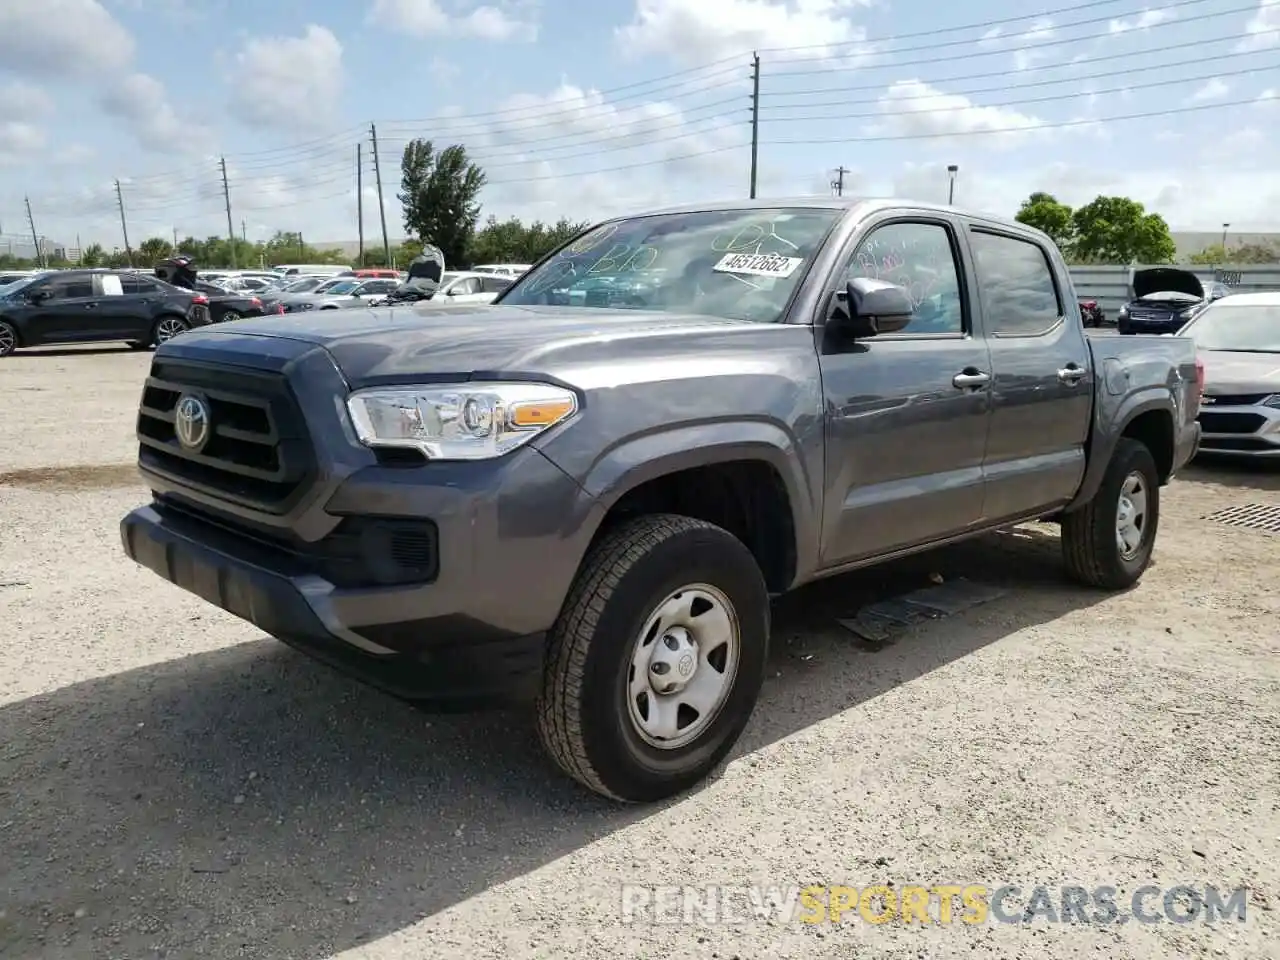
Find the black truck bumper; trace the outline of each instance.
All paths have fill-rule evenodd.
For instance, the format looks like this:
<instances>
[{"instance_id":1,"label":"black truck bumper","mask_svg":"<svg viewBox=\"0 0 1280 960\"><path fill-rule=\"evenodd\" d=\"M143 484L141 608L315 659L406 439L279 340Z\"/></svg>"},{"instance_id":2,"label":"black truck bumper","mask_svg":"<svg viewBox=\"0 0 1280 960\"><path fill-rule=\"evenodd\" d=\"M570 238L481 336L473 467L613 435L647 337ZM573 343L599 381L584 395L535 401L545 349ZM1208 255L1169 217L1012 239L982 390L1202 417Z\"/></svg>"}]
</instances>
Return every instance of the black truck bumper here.
<instances>
[{"instance_id":1,"label":"black truck bumper","mask_svg":"<svg viewBox=\"0 0 1280 960\"><path fill-rule=\"evenodd\" d=\"M455 611L408 622L365 624L353 621L343 610L360 609L372 601L384 609L394 609L399 601L430 587L412 586L359 590L339 589L316 575L282 566L277 556L246 539L220 535L214 528L167 515L153 505L133 509L121 522L122 545L128 557L174 584L251 623L264 632L387 693L444 710L526 701L536 693L541 674L545 634L511 635Z\"/></svg>"}]
</instances>

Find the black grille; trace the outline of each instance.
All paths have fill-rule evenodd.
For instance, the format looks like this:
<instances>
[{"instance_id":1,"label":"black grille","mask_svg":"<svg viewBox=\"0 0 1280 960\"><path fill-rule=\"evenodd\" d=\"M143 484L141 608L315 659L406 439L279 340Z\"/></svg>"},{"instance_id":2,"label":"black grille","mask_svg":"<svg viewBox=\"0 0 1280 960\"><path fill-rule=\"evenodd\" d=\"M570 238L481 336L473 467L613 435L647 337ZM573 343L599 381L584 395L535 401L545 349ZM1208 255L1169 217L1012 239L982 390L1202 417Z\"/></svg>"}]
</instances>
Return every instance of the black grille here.
<instances>
[{"instance_id":1,"label":"black grille","mask_svg":"<svg viewBox=\"0 0 1280 960\"><path fill-rule=\"evenodd\" d=\"M1237 434L1252 434L1266 421L1262 415L1249 413L1234 413L1207 411L1201 411L1198 418L1204 433Z\"/></svg>"},{"instance_id":2,"label":"black grille","mask_svg":"<svg viewBox=\"0 0 1280 960\"><path fill-rule=\"evenodd\" d=\"M142 466L194 488L270 512L284 512L314 473L314 455L299 407L282 375L228 367L157 360L145 385L138 417L139 461ZM176 404L184 392L198 396L209 406L211 435L199 451L185 450L176 440L174 425Z\"/></svg>"},{"instance_id":3,"label":"black grille","mask_svg":"<svg viewBox=\"0 0 1280 960\"><path fill-rule=\"evenodd\" d=\"M314 574L341 588L355 589L431 583L437 578L439 561L438 528L430 519L348 516L329 534L317 542L304 542L288 534L253 528L217 518L163 496L157 506L170 519L199 534L202 543L240 553L250 543L255 550L254 559L287 576Z\"/></svg>"},{"instance_id":4,"label":"black grille","mask_svg":"<svg viewBox=\"0 0 1280 960\"><path fill-rule=\"evenodd\" d=\"M1257 404L1271 395L1266 393L1256 394L1235 395L1229 394L1208 394L1207 397L1212 397L1214 405L1249 406Z\"/></svg>"}]
</instances>

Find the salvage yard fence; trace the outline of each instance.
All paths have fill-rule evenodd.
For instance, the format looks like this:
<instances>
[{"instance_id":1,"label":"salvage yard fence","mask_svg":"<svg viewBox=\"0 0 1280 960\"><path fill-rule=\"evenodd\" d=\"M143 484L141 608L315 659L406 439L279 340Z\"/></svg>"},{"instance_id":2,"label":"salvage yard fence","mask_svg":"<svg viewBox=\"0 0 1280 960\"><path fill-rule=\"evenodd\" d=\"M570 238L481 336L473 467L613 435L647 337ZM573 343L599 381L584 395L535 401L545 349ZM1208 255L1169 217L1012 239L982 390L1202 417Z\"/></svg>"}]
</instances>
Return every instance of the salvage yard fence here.
<instances>
[{"instance_id":1,"label":"salvage yard fence","mask_svg":"<svg viewBox=\"0 0 1280 960\"><path fill-rule=\"evenodd\" d=\"M1076 265L1069 268L1077 294L1081 299L1095 299L1113 322L1121 305L1132 299L1131 286L1132 271L1144 268L1119 265ZM1220 267L1185 267L1179 264L1177 269L1189 269L1204 283L1216 281L1226 284L1235 293L1270 291L1280 291L1280 264L1265 264Z\"/></svg>"}]
</instances>

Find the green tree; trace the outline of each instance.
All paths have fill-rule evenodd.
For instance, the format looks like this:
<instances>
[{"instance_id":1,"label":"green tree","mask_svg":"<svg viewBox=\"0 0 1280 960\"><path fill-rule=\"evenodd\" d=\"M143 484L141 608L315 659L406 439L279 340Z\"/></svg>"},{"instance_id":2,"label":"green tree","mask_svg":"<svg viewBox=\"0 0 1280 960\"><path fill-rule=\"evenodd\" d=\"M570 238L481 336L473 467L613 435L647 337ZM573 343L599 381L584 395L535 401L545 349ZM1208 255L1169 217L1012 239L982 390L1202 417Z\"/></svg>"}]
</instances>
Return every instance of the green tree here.
<instances>
[{"instance_id":1,"label":"green tree","mask_svg":"<svg viewBox=\"0 0 1280 960\"><path fill-rule=\"evenodd\" d=\"M1015 217L1020 222L1042 231L1050 237L1065 254L1069 254L1074 237L1073 211L1071 207L1058 201L1054 196L1043 192L1035 192L1022 204Z\"/></svg>"},{"instance_id":2,"label":"green tree","mask_svg":"<svg viewBox=\"0 0 1280 960\"><path fill-rule=\"evenodd\" d=\"M1074 240L1073 245L1075 257L1083 262L1122 264L1159 264L1172 262L1177 251L1166 221L1157 214L1146 212L1142 204L1129 198L1100 196L1073 213Z\"/></svg>"},{"instance_id":3,"label":"green tree","mask_svg":"<svg viewBox=\"0 0 1280 960\"><path fill-rule=\"evenodd\" d=\"M143 240L137 249L136 263L142 268L153 268L158 262L173 256L173 247L169 240L159 237L153 237Z\"/></svg>"},{"instance_id":4,"label":"green tree","mask_svg":"<svg viewBox=\"0 0 1280 960\"><path fill-rule=\"evenodd\" d=\"M82 250L81 254L80 265L87 268L97 267L102 266L107 258L104 248L100 244L94 243Z\"/></svg>"},{"instance_id":5,"label":"green tree","mask_svg":"<svg viewBox=\"0 0 1280 960\"><path fill-rule=\"evenodd\" d=\"M484 227L477 232L471 246L471 261L475 263L533 263L589 226L587 222L573 223L563 218L551 226L538 221L527 226L514 216L502 222L492 215L486 221Z\"/></svg>"},{"instance_id":6,"label":"green tree","mask_svg":"<svg viewBox=\"0 0 1280 960\"><path fill-rule=\"evenodd\" d=\"M457 143L436 153L430 140L413 139L405 148L402 158L401 192L397 196L403 206L405 230L420 241L437 245L444 254L446 265L468 263L468 250L480 212L478 196L486 181L484 171L468 160L465 147Z\"/></svg>"},{"instance_id":7,"label":"green tree","mask_svg":"<svg viewBox=\"0 0 1280 960\"><path fill-rule=\"evenodd\" d=\"M1190 262L1197 265L1238 264L1270 264L1280 262L1280 246L1274 243L1248 243L1225 250L1221 243L1211 245L1189 257Z\"/></svg>"}]
</instances>

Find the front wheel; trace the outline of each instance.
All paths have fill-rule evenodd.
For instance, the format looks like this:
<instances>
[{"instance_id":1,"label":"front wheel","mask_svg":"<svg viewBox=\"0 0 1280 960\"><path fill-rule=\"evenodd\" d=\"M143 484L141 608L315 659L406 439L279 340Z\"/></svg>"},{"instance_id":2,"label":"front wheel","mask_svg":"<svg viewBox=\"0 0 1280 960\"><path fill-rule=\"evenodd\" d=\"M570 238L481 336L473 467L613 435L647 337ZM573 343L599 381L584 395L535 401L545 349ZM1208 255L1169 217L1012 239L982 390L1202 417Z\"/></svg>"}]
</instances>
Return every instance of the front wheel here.
<instances>
[{"instance_id":1,"label":"front wheel","mask_svg":"<svg viewBox=\"0 0 1280 960\"><path fill-rule=\"evenodd\" d=\"M1063 517L1061 530L1065 563L1072 578L1086 585L1111 590L1122 590L1134 585L1143 575L1150 563L1159 522L1159 476L1154 459L1145 444L1123 437L1118 443L1098 491L1084 507Z\"/></svg>"},{"instance_id":2,"label":"front wheel","mask_svg":"<svg viewBox=\"0 0 1280 960\"><path fill-rule=\"evenodd\" d=\"M188 331L190 327L186 320L175 315L162 316L156 323L153 332L153 340L155 344L162 344Z\"/></svg>"},{"instance_id":3,"label":"front wheel","mask_svg":"<svg viewBox=\"0 0 1280 960\"><path fill-rule=\"evenodd\" d=\"M754 557L740 541L719 527L681 515L653 515L629 521L604 536L586 558L549 638L543 686L537 705L538 730L544 748L563 771L600 795L626 802L653 802L678 793L700 782L728 753L747 724L761 688L767 661L770 611L767 588Z\"/></svg>"}]
</instances>

